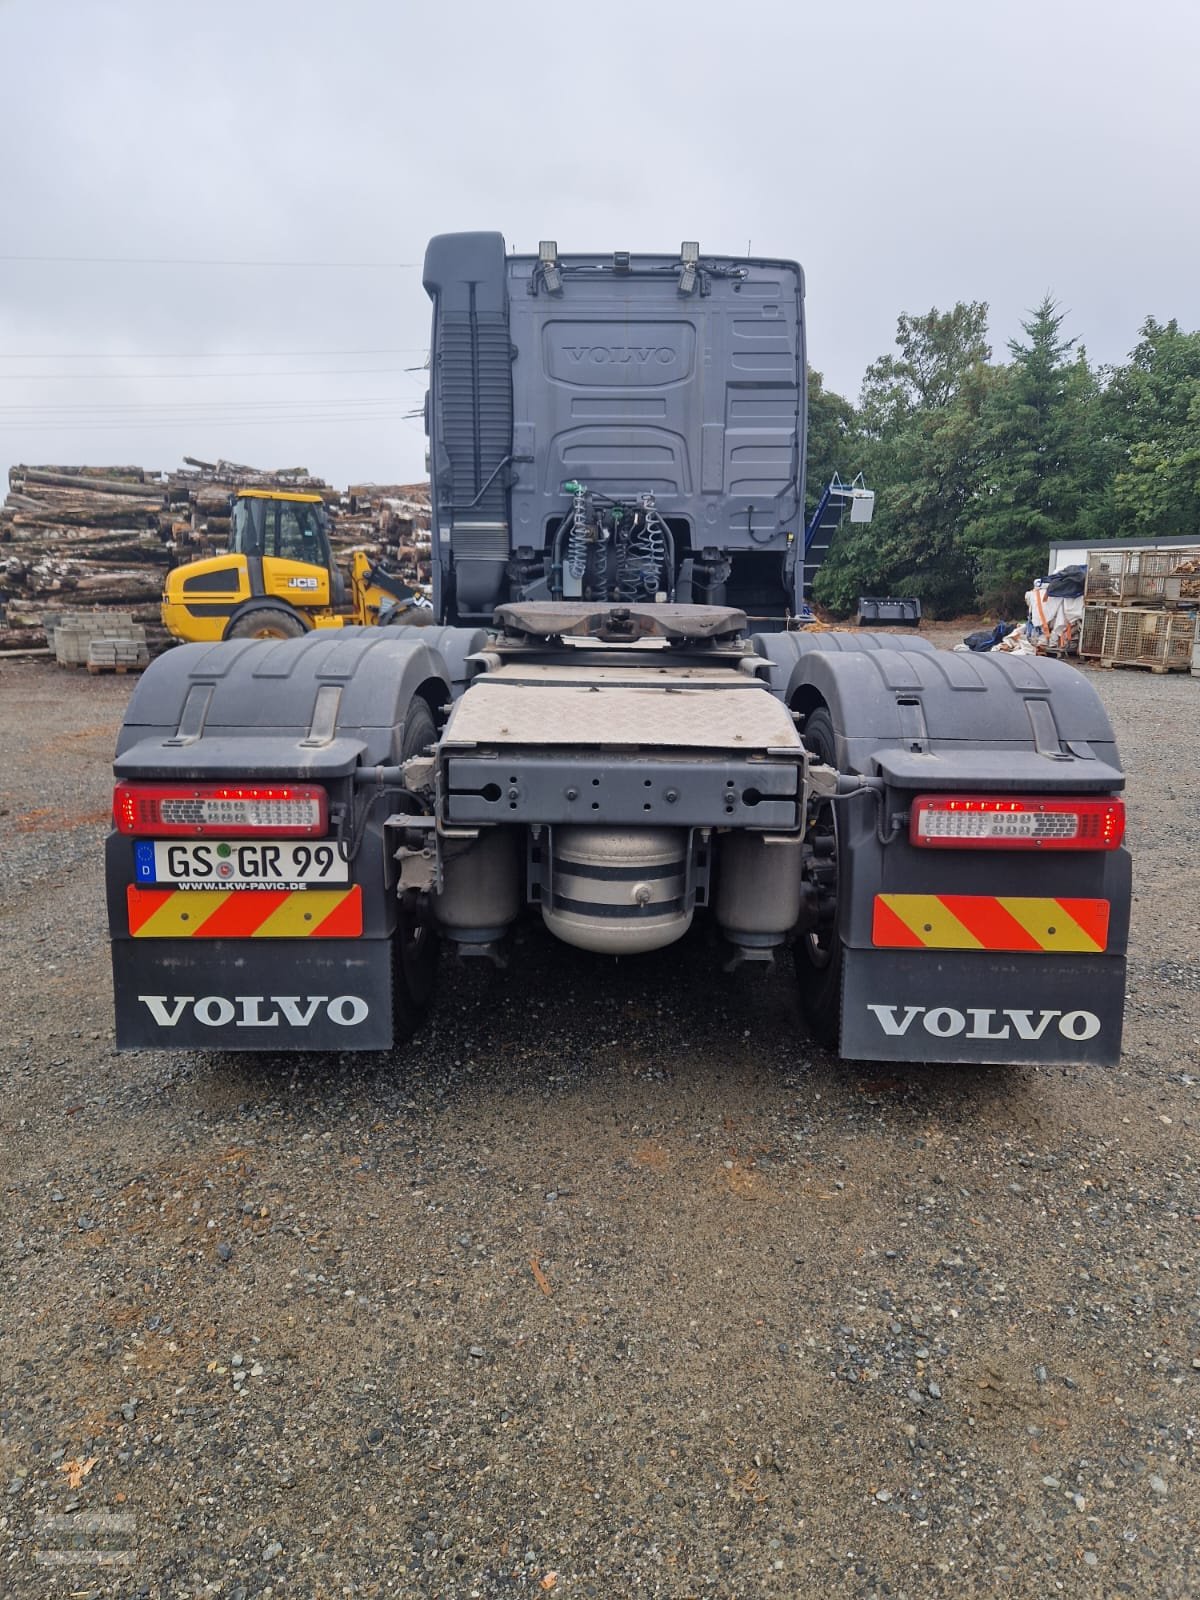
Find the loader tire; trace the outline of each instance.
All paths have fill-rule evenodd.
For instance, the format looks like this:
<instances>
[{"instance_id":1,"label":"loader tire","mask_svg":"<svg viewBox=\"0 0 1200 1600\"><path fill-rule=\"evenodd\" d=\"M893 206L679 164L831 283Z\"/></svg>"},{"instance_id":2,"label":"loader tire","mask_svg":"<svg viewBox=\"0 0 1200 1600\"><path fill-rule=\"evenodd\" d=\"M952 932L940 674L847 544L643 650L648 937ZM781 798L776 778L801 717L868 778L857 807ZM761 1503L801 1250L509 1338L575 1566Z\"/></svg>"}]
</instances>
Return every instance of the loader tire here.
<instances>
[{"instance_id":1,"label":"loader tire","mask_svg":"<svg viewBox=\"0 0 1200 1600\"><path fill-rule=\"evenodd\" d=\"M255 608L232 620L225 633L225 639L280 639L301 637L308 631L302 619L286 608L273 606L263 606Z\"/></svg>"},{"instance_id":2,"label":"loader tire","mask_svg":"<svg viewBox=\"0 0 1200 1600\"><path fill-rule=\"evenodd\" d=\"M801 1009L812 1036L825 1048L835 1053L839 1050L844 949L838 930L836 908L832 919L801 935L793 947ZM802 737L807 748L821 762L836 766L836 742L833 721L828 710L822 706L812 711L805 720ZM834 837L833 863L839 863L835 805L828 802L819 809L813 831L832 830Z\"/></svg>"},{"instance_id":3,"label":"loader tire","mask_svg":"<svg viewBox=\"0 0 1200 1600\"><path fill-rule=\"evenodd\" d=\"M401 898L394 939L393 990L393 1031L395 1044L399 1045L412 1036L427 1020L434 999L439 953L439 940L427 906L414 898L409 902ZM402 762L420 753L438 739L435 719L426 701L417 696L411 702L405 717L399 758Z\"/></svg>"}]
</instances>

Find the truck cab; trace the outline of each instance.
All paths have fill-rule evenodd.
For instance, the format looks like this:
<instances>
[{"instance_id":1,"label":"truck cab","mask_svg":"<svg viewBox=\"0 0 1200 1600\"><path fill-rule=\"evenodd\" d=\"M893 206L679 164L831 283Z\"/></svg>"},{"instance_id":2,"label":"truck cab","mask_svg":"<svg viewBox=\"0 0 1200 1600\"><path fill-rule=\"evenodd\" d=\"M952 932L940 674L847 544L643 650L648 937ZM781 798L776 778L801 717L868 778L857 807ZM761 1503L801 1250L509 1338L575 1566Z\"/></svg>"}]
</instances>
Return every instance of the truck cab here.
<instances>
[{"instance_id":1,"label":"truck cab","mask_svg":"<svg viewBox=\"0 0 1200 1600\"><path fill-rule=\"evenodd\" d=\"M497 604L538 600L672 601L739 606L757 626L776 627L803 610L805 587L803 526L806 406L803 272L797 262L767 257L734 258L685 241L677 256L618 251L567 256L546 240L536 255L508 254L499 233L436 236L425 253L424 284L434 303L430 390L426 408L433 501L435 608L447 621L488 622Z\"/></svg>"}]
</instances>

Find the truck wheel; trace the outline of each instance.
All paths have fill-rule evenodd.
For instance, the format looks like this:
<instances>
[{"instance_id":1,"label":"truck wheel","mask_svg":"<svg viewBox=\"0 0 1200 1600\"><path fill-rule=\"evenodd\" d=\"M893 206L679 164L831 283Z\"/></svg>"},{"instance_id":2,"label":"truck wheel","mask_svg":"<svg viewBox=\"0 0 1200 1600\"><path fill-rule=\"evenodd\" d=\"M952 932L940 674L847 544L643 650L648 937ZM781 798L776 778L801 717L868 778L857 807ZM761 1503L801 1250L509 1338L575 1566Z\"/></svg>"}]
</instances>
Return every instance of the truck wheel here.
<instances>
[{"instance_id":1,"label":"truck wheel","mask_svg":"<svg viewBox=\"0 0 1200 1600\"><path fill-rule=\"evenodd\" d=\"M302 620L292 612L282 607L264 607L256 608L233 620L226 630L225 639L277 639L301 637L307 630Z\"/></svg>"},{"instance_id":2,"label":"truck wheel","mask_svg":"<svg viewBox=\"0 0 1200 1600\"><path fill-rule=\"evenodd\" d=\"M830 914L800 937L793 947L802 1013L813 1037L827 1049L836 1052L839 1046L843 960L843 945L838 931L836 899L838 858L838 843L835 806L827 801L817 810L811 833L814 842L823 837L833 848L819 858L832 864L835 875L833 883L834 897ZM823 705L810 713L805 722L802 737L805 745L821 762L836 766L835 734L830 712Z\"/></svg>"},{"instance_id":3,"label":"truck wheel","mask_svg":"<svg viewBox=\"0 0 1200 1600\"><path fill-rule=\"evenodd\" d=\"M395 1044L400 1044L418 1030L427 1019L434 995L439 954L439 941L427 907L413 897L411 904L401 899L394 938L393 1027ZM402 762L421 752L436 741L437 731L433 715L427 703L417 695L411 702L405 717L400 756Z\"/></svg>"}]
</instances>

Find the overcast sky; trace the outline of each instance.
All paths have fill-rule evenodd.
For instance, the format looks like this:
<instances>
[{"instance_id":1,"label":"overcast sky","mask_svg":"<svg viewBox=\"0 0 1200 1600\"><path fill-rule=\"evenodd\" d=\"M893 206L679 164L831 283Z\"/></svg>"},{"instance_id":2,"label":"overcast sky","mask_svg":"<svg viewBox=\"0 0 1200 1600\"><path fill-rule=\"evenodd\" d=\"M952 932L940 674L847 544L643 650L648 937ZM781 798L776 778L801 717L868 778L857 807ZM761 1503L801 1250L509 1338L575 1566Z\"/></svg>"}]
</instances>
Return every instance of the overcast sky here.
<instances>
[{"instance_id":1,"label":"overcast sky","mask_svg":"<svg viewBox=\"0 0 1200 1600\"><path fill-rule=\"evenodd\" d=\"M985 299L998 352L1047 289L1069 310L1068 328L1099 361L1122 359L1147 313L1199 326L1200 7L1192 0L820 0L568 0L501 6L493 0L203 0L0 0L0 470L15 462L178 464L184 453L275 466L303 464L337 483L423 476L422 372L430 316L418 269L430 233L494 227L521 251L553 236L562 250L673 249L686 237L711 250L797 257L806 266L811 360L833 388L855 397L866 363L892 346L898 313Z\"/></svg>"}]
</instances>

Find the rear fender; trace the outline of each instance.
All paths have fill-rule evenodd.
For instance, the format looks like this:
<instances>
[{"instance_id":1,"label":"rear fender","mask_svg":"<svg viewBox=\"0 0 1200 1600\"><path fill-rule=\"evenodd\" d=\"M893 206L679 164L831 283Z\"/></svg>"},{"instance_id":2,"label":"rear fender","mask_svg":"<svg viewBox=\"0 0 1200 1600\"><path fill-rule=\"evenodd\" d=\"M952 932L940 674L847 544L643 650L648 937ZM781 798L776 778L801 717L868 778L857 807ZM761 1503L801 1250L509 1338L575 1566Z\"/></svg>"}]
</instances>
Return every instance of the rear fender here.
<instances>
[{"instance_id":1,"label":"rear fender","mask_svg":"<svg viewBox=\"0 0 1200 1600\"><path fill-rule=\"evenodd\" d=\"M932 650L920 639L896 641L911 648L834 651L817 647L801 653L788 677L789 704L802 690L812 703L827 705L834 725L840 771L875 774L886 757L895 766L900 755L922 758L909 777L914 787L969 787L977 778L981 754L995 751L1000 773L1016 757L1038 758L1010 788L1025 786L1071 792L1110 792L1124 787L1111 725L1092 685L1074 667L1038 658Z\"/></svg>"},{"instance_id":2,"label":"rear fender","mask_svg":"<svg viewBox=\"0 0 1200 1600\"><path fill-rule=\"evenodd\" d=\"M934 647L929 640L919 636L900 636L861 631L854 632L832 629L809 633L802 631L754 635L752 640L756 653L769 662L769 685L772 693L792 709L806 712L820 701L820 695L811 687L811 658L818 656L932 651Z\"/></svg>"},{"instance_id":3,"label":"rear fender","mask_svg":"<svg viewBox=\"0 0 1200 1600\"><path fill-rule=\"evenodd\" d=\"M1127 851L946 851L911 846L904 821L916 793L927 791L1112 794L1125 785L1111 726L1091 684L1070 666L1040 660L913 651L805 654L792 689L830 709L840 770L883 779L882 794L865 793L838 802L839 853L838 929L844 951L841 1053L859 1059L1113 1064L1119 1059L1131 893L1131 862ZM879 897L899 896L912 927L876 911ZM935 897L928 925L904 896ZM1028 920L1032 932L1012 920L1010 912Z\"/></svg>"},{"instance_id":4,"label":"rear fender","mask_svg":"<svg viewBox=\"0 0 1200 1600\"><path fill-rule=\"evenodd\" d=\"M363 765L386 764L397 759L407 705L419 691L434 703L450 696L451 672L441 654L422 640L399 638L390 629L351 628L316 630L298 639L182 645L158 658L142 676L129 703L117 743L117 774L128 776L134 745L141 747L135 762L146 775L187 775L192 764L212 769L205 750L219 737L246 741L242 761L253 762L256 748L266 742L275 748L274 762L291 766L295 777L316 763L334 739L357 740Z\"/></svg>"},{"instance_id":5,"label":"rear fender","mask_svg":"<svg viewBox=\"0 0 1200 1600\"><path fill-rule=\"evenodd\" d=\"M200 921L192 938L156 937L152 926L130 926L130 890L138 888L134 838L113 831L106 844L106 873L119 1046L227 1049L369 1049L386 1047L392 1040L392 966L396 920L395 871L383 824L386 802L362 810L369 797L353 785L360 767L393 764L400 758L408 709L418 697L436 707L450 698L450 673L442 657L423 642L389 637L386 630L347 629L290 640L183 646L159 658L142 677L128 707L114 766L118 778L134 781L308 781L325 786L334 807L350 808L363 825L349 880L361 898L361 933L353 937L289 936L205 937Z\"/></svg>"}]
</instances>

